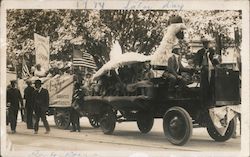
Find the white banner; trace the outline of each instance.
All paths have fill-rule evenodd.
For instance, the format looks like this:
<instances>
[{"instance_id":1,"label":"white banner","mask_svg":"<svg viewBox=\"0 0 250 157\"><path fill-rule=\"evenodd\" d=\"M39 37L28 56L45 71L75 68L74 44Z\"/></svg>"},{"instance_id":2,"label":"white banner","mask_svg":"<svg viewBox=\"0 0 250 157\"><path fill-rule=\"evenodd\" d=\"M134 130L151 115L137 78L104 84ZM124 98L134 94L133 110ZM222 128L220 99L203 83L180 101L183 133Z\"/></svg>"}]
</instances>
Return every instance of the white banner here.
<instances>
[{"instance_id":1,"label":"white banner","mask_svg":"<svg viewBox=\"0 0 250 157\"><path fill-rule=\"evenodd\" d=\"M40 35L35 33L34 35L34 39L36 54L36 64L40 64L46 71L49 70L49 37L44 37Z\"/></svg>"},{"instance_id":2,"label":"white banner","mask_svg":"<svg viewBox=\"0 0 250 157\"><path fill-rule=\"evenodd\" d=\"M54 106L55 107L70 107L72 102L73 88L74 90L73 80L73 76L69 75L67 76L60 76L56 78L52 78L44 82L43 87L47 89L49 93L50 99L50 107Z\"/></svg>"}]
</instances>

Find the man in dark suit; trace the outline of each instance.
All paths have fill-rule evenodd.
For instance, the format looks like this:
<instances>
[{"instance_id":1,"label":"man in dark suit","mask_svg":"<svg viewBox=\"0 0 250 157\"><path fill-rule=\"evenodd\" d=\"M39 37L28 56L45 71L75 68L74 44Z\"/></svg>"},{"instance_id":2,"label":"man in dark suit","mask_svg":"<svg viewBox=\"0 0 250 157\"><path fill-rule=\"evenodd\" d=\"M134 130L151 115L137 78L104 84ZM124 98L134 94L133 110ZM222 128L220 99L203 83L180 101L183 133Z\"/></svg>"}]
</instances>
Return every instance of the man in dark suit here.
<instances>
[{"instance_id":1,"label":"man in dark suit","mask_svg":"<svg viewBox=\"0 0 250 157\"><path fill-rule=\"evenodd\" d=\"M84 93L82 89L81 88L81 84L77 82L74 85L74 90L72 104L70 116L70 119L72 126L71 132L75 132L77 130L79 133L80 131L80 112L79 114L80 110L82 104L83 106L84 100Z\"/></svg>"},{"instance_id":2,"label":"man in dark suit","mask_svg":"<svg viewBox=\"0 0 250 157\"><path fill-rule=\"evenodd\" d=\"M168 60L168 65L167 72L164 72L163 77L167 78L169 82L169 91L173 91L175 86L175 85L179 85L180 88L184 88L186 86L186 82L185 78L182 77L181 72L187 71L188 73L188 69L183 67L181 63L181 57L179 56L181 52L180 47L176 46L175 46L172 51L172 55Z\"/></svg>"},{"instance_id":3,"label":"man in dark suit","mask_svg":"<svg viewBox=\"0 0 250 157\"><path fill-rule=\"evenodd\" d=\"M33 104L32 99L33 101L33 95L34 89L31 85L31 81L27 80L29 81L26 81L27 86L24 91L24 98L26 101L25 106L27 118L26 121L27 125L27 129L33 129L33 123L32 119L33 115Z\"/></svg>"},{"instance_id":4,"label":"man in dark suit","mask_svg":"<svg viewBox=\"0 0 250 157\"><path fill-rule=\"evenodd\" d=\"M207 105L211 104L212 100L212 93L213 87L211 86L213 81L213 77L211 77L211 71L214 67L215 65L219 63L219 61L218 60L214 60L213 58L215 54L215 50L211 48L210 47L210 41L206 39L202 39L203 48L199 49L195 56L195 62L198 67L201 71L201 84L200 82L201 90L201 94L202 104Z\"/></svg>"},{"instance_id":5,"label":"man in dark suit","mask_svg":"<svg viewBox=\"0 0 250 157\"><path fill-rule=\"evenodd\" d=\"M46 133L47 135L50 131L50 128L48 122L46 118L46 113L48 109L49 103L49 95L48 90L41 87L42 83L41 80L36 80L35 83L35 88L36 88L33 94L34 109L36 117L36 120L34 128L35 134L39 133L38 132L38 130L40 118L42 119L44 126L46 129L45 135Z\"/></svg>"},{"instance_id":6,"label":"man in dark suit","mask_svg":"<svg viewBox=\"0 0 250 157\"><path fill-rule=\"evenodd\" d=\"M11 86L7 91L7 104L9 104L9 115L11 127L11 131L13 134L16 133L16 129L17 119L18 111L20 107L19 105L21 104L21 107L23 107L23 102L22 97L20 92L16 87L16 81L11 81Z\"/></svg>"},{"instance_id":7,"label":"man in dark suit","mask_svg":"<svg viewBox=\"0 0 250 157\"><path fill-rule=\"evenodd\" d=\"M206 39L202 39L203 48L199 49L195 56L195 61L197 65L201 68L207 68L209 66L209 62L211 62L213 66L214 64L215 66L215 63L213 59L214 53L215 55L215 50L210 47L210 41Z\"/></svg>"}]
</instances>

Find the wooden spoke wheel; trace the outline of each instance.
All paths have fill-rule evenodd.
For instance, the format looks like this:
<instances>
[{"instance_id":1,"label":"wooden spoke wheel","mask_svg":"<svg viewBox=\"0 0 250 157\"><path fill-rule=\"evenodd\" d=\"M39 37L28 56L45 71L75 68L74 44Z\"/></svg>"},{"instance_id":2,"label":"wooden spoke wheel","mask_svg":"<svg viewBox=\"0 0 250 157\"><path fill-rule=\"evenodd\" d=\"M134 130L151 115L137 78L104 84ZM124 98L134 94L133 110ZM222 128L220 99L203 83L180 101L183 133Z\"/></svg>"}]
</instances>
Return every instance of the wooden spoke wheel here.
<instances>
[{"instance_id":1,"label":"wooden spoke wheel","mask_svg":"<svg viewBox=\"0 0 250 157\"><path fill-rule=\"evenodd\" d=\"M166 112L163 118L163 125L164 133L169 142L170 142L175 145L183 145L187 143L192 135L192 131L193 127L192 121L190 116L186 110L180 107L172 107Z\"/></svg>"},{"instance_id":2,"label":"wooden spoke wheel","mask_svg":"<svg viewBox=\"0 0 250 157\"><path fill-rule=\"evenodd\" d=\"M89 123L90 123L92 127L97 128L101 127L100 126L100 120L98 116L89 116L88 119L89 119Z\"/></svg>"},{"instance_id":3,"label":"wooden spoke wheel","mask_svg":"<svg viewBox=\"0 0 250 157\"><path fill-rule=\"evenodd\" d=\"M111 110L108 111L104 114L103 115L100 121L100 126L104 134L112 134L115 128L116 122L116 116L115 112L114 112Z\"/></svg>"},{"instance_id":4,"label":"wooden spoke wheel","mask_svg":"<svg viewBox=\"0 0 250 157\"><path fill-rule=\"evenodd\" d=\"M154 118L150 113L144 112L138 112L137 115L137 125L141 133L147 133L152 129L154 122Z\"/></svg>"},{"instance_id":5,"label":"wooden spoke wheel","mask_svg":"<svg viewBox=\"0 0 250 157\"><path fill-rule=\"evenodd\" d=\"M218 131L217 131L212 122L213 121L210 121L210 125L207 127L207 131L211 138L218 142L224 142L230 139L234 133L236 129L236 118L233 118L230 122L228 127L223 137Z\"/></svg>"},{"instance_id":6,"label":"wooden spoke wheel","mask_svg":"<svg viewBox=\"0 0 250 157\"><path fill-rule=\"evenodd\" d=\"M61 129L67 129L69 127L70 123L70 111L67 109L55 109L54 116L54 120L57 127Z\"/></svg>"}]
</instances>

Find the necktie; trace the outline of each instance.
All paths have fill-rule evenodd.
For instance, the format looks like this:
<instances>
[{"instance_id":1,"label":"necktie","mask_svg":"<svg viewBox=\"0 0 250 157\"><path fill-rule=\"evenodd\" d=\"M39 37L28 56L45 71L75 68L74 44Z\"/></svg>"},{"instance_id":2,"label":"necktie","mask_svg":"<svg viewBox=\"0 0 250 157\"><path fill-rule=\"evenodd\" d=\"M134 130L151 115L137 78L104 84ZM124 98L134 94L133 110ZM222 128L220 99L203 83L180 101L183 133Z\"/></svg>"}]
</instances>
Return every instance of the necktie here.
<instances>
[{"instance_id":1,"label":"necktie","mask_svg":"<svg viewBox=\"0 0 250 157\"><path fill-rule=\"evenodd\" d=\"M179 72L180 68L180 57L178 56L176 60L177 60L177 74Z\"/></svg>"},{"instance_id":2,"label":"necktie","mask_svg":"<svg viewBox=\"0 0 250 157\"><path fill-rule=\"evenodd\" d=\"M177 68L176 66L176 71L178 74L180 66L178 65L180 64L179 61L179 56L175 55L174 56L175 61Z\"/></svg>"},{"instance_id":3,"label":"necktie","mask_svg":"<svg viewBox=\"0 0 250 157\"><path fill-rule=\"evenodd\" d=\"M206 48L205 51L203 55L202 66L208 66L208 52Z\"/></svg>"}]
</instances>

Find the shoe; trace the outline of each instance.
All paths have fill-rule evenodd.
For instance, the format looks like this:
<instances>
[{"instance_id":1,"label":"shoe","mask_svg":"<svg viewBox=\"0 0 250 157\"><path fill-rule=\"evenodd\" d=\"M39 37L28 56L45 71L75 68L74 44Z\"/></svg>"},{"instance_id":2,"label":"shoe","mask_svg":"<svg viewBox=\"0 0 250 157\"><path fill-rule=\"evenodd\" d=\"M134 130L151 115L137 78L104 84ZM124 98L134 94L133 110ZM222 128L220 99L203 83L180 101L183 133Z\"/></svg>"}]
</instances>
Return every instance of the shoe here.
<instances>
[{"instance_id":1,"label":"shoe","mask_svg":"<svg viewBox=\"0 0 250 157\"><path fill-rule=\"evenodd\" d=\"M81 132L79 128L77 131L80 132Z\"/></svg>"},{"instance_id":2,"label":"shoe","mask_svg":"<svg viewBox=\"0 0 250 157\"><path fill-rule=\"evenodd\" d=\"M38 134L38 131L35 131L34 134Z\"/></svg>"},{"instance_id":3,"label":"shoe","mask_svg":"<svg viewBox=\"0 0 250 157\"><path fill-rule=\"evenodd\" d=\"M11 133L14 134L17 132L14 130L12 130Z\"/></svg>"},{"instance_id":4,"label":"shoe","mask_svg":"<svg viewBox=\"0 0 250 157\"><path fill-rule=\"evenodd\" d=\"M70 132L76 132L76 130L70 130Z\"/></svg>"},{"instance_id":5,"label":"shoe","mask_svg":"<svg viewBox=\"0 0 250 157\"><path fill-rule=\"evenodd\" d=\"M45 134L49 134L50 131L46 131Z\"/></svg>"}]
</instances>

